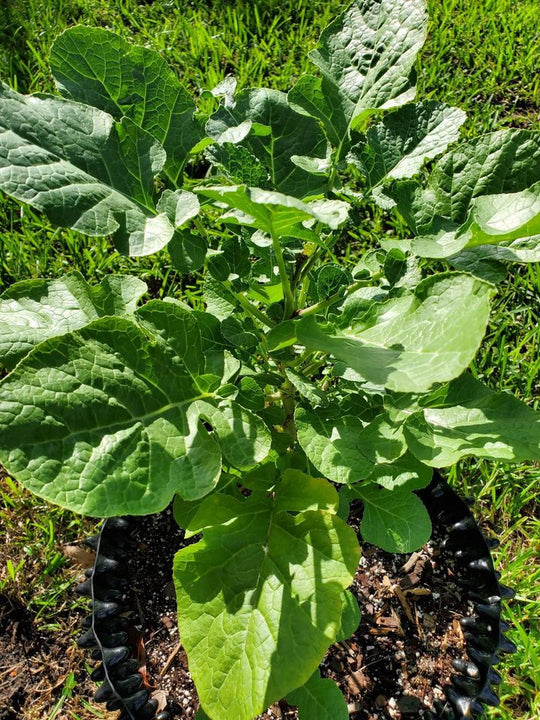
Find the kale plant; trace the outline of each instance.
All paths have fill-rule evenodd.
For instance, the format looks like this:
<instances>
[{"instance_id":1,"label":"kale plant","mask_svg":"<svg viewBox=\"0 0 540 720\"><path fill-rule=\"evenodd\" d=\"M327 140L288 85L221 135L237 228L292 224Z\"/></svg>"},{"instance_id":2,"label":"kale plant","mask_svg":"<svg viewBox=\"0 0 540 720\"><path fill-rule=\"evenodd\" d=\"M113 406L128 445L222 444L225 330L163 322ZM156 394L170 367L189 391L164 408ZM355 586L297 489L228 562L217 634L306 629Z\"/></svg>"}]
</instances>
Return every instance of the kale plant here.
<instances>
[{"instance_id":1,"label":"kale plant","mask_svg":"<svg viewBox=\"0 0 540 720\"><path fill-rule=\"evenodd\" d=\"M486 331L493 296L508 264L540 261L540 134L512 129L459 141L464 112L434 101L415 102L415 61L427 33L424 0L356 0L324 32L311 56L315 74L303 75L288 93L258 87L237 92L231 77L212 91L215 112L206 118L162 58L103 29L75 27L62 34L52 47L52 69L61 96L20 94L4 85L0 93L0 187L9 195L45 212L53 222L93 237L111 236L118 251L139 257L167 248L174 267L201 282L203 303L193 308L176 298L141 302L147 287L137 278L114 274L92 287L76 272L59 279L16 282L0 299L0 360L7 373L0 386L0 458L9 472L36 495L79 513L100 517L157 513L174 500L178 524L201 539L177 553L174 567L180 632L204 711L213 720L249 720L284 695L312 717L347 718L346 704L333 683L321 680L317 668L329 645L355 631L359 611L348 590L360 557L357 535L346 523L351 500L363 501L362 537L391 552L408 552L427 542L431 529L427 511L414 491L428 485L434 468L447 468L466 456L506 461L540 460L540 415L507 393L493 392L468 371ZM408 241L373 231L372 214L399 215L412 230ZM358 229L355 261L343 251Z\"/></svg>"}]
</instances>

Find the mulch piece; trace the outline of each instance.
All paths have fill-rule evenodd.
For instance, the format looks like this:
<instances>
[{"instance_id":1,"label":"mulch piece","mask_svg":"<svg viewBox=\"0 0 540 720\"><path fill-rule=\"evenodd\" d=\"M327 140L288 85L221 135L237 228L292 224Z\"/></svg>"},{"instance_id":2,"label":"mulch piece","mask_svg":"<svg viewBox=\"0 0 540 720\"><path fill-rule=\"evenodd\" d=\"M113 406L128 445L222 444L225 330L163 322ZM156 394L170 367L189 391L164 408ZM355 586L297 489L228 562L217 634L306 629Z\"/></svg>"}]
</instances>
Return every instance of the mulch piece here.
<instances>
[{"instance_id":1,"label":"mulch piece","mask_svg":"<svg viewBox=\"0 0 540 720\"><path fill-rule=\"evenodd\" d=\"M401 555L388 553L362 542L362 557L351 589L358 599L362 612L362 620L356 633L349 639L330 648L320 667L321 674L336 681L347 700L351 720L404 720L423 717L425 709L432 709L434 700L445 698L443 688L450 683L453 658L467 658L459 620L473 612L473 607L455 581L455 570L452 556L441 549L441 528L434 527L433 539L416 553ZM171 574L172 560L176 551L186 544L169 508L159 515L138 518L133 534L139 550L133 556L133 589L141 633L140 655L148 685L152 688L162 707L170 711L173 720L194 719L199 703L179 636L176 621L176 606ZM282 701L261 714L257 720L297 719L297 711ZM351 523L358 529L362 508L357 506Z\"/></svg>"}]
</instances>

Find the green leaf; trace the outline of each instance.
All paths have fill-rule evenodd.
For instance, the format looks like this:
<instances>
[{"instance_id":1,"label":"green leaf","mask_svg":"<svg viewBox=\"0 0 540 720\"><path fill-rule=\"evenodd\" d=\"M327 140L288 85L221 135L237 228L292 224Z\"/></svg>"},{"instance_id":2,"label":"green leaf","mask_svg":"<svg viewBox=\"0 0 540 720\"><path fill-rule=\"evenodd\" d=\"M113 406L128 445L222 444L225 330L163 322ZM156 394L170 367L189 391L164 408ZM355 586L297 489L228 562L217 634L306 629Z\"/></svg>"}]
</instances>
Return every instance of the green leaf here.
<instances>
[{"instance_id":1,"label":"green leaf","mask_svg":"<svg viewBox=\"0 0 540 720\"><path fill-rule=\"evenodd\" d=\"M348 121L343 110L339 89L325 78L319 78L312 75L302 75L296 84L289 92L287 98L292 109L300 114L317 119L322 123L329 141L333 146L340 149L340 156L349 145L346 140L348 132Z\"/></svg>"},{"instance_id":2,"label":"green leaf","mask_svg":"<svg viewBox=\"0 0 540 720\"><path fill-rule=\"evenodd\" d=\"M416 254L428 257L446 257L459 252L463 244L456 241L455 233L465 222L474 199L487 195L518 193L529 188L540 180L540 134L530 131L511 129L486 134L474 139L460 143L456 148L448 152L435 164L425 187L412 180L385 190L397 203L398 208L418 237L413 242L413 249Z\"/></svg>"},{"instance_id":3,"label":"green leaf","mask_svg":"<svg viewBox=\"0 0 540 720\"><path fill-rule=\"evenodd\" d=\"M469 374L465 374L449 384L445 392L439 395L436 402L411 416L404 427L407 444L416 457L424 463L434 467L448 466L467 456L481 457L516 462L540 460L540 414L507 393L492 391Z\"/></svg>"},{"instance_id":4,"label":"green leaf","mask_svg":"<svg viewBox=\"0 0 540 720\"><path fill-rule=\"evenodd\" d=\"M297 492L295 476L282 481L273 495L255 490L245 502L214 495L206 499L199 514L199 524L205 525L203 540L178 552L174 564L174 577L177 596L179 629L202 704L212 716L250 720L269 705L306 681L315 670L328 646L334 641L340 626L342 592L350 583L356 569L359 553L357 538L353 530L330 511L304 509L313 506L313 499ZM322 489L327 483L319 479L318 486Z\"/></svg>"},{"instance_id":5,"label":"green leaf","mask_svg":"<svg viewBox=\"0 0 540 720\"><path fill-rule=\"evenodd\" d=\"M172 237L174 230L167 213L156 210L153 203L154 178L162 170L166 153L153 137L126 118L120 123L115 123L111 116L99 110L69 101L47 96L22 96L3 85L0 89L0 190L45 212L54 223L94 236L113 235L118 251L135 256L151 254L163 248Z\"/></svg>"},{"instance_id":6,"label":"green leaf","mask_svg":"<svg viewBox=\"0 0 540 720\"><path fill-rule=\"evenodd\" d=\"M219 320L223 321L233 313L237 306L237 302L233 294L220 282L216 280L208 274L204 277L203 295L206 306L207 312L213 315Z\"/></svg>"},{"instance_id":7,"label":"green leaf","mask_svg":"<svg viewBox=\"0 0 540 720\"><path fill-rule=\"evenodd\" d=\"M424 43L426 35L427 15L424 0L411 0L405 4L402 0L356 0L322 32L318 47L310 53L311 60L318 66L326 80L337 88L347 124L354 127L363 122L374 110L396 107L412 100L415 94L414 79L414 65L417 53Z\"/></svg>"},{"instance_id":8,"label":"green leaf","mask_svg":"<svg viewBox=\"0 0 540 720\"><path fill-rule=\"evenodd\" d=\"M385 181L412 177L419 172L426 161L436 157L445 151L448 145L458 139L460 128L466 118L464 111L433 101L425 101L417 104L408 104L385 116L382 122L369 129L365 140L351 149L348 159L360 169L366 176L369 188Z\"/></svg>"},{"instance_id":9,"label":"green leaf","mask_svg":"<svg viewBox=\"0 0 540 720\"><path fill-rule=\"evenodd\" d=\"M336 293L345 288L352 283L352 275L346 268L336 263L324 263L314 274L314 282L317 300L325 300Z\"/></svg>"},{"instance_id":10,"label":"green leaf","mask_svg":"<svg viewBox=\"0 0 540 720\"><path fill-rule=\"evenodd\" d=\"M256 329L250 319L246 318L243 322L232 316L223 319L221 326L221 330L224 337L230 344L238 348L252 351L257 347L260 341L256 333Z\"/></svg>"},{"instance_id":11,"label":"green leaf","mask_svg":"<svg viewBox=\"0 0 540 720\"><path fill-rule=\"evenodd\" d=\"M108 317L95 321L80 330L41 342L0 385L0 451L5 465L26 487L43 497L75 511L104 516L149 513L163 509L176 492L189 501L208 494L220 477L222 453L229 463L240 468L251 467L265 458L270 449L270 435L262 420L236 405L230 398L218 399L219 407L210 404L222 378L227 383L231 371L211 327L216 320L201 313L192 313L173 302L153 301L135 313L144 330L127 319ZM211 434L202 423L202 416L213 426Z\"/></svg>"},{"instance_id":12,"label":"green leaf","mask_svg":"<svg viewBox=\"0 0 540 720\"><path fill-rule=\"evenodd\" d=\"M236 127L247 120L252 121L254 130L242 140L242 145L248 149L267 170L272 187L277 191L301 198L322 193L325 188L325 179L308 173L294 164L290 159L292 155L326 158L326 141L320 128L314 120L302 118L288 106L286 94L275 90L258 88L245 90L236 96L234 107L223 106L208 121L206 128L211 137L218 140L228 128ZM268 129L263 134L258 131L263 128Z\"/></svg>"},{"instance_id":13,"label":"green leaf","mask_svg":"<svg viewBox=\"0 0 540 720\"><path fill-rule=\"evenodd\" d=\"M228 462L239 469L248 470L266 458L271 448L271 436L264 423L259 417L248 410L233 403L216 408L208 402L197 400L190 407L190 413L203 419L212 426L216 441Z\"/></svg>"},{"instance_id":14,"label":"green leaf","mask_svg":"<svg viewBox=\"0 0 540 720\"><path fill-rule=\"evenodd\" d=\"M376 462L392 461L405 451L404 441L400 431L390 425L385 415L380 416L366 426L355 417L327 409L309 410L298 406L295 415L299 443L310 461L324 476L337 483L350 484L365 479L370 476Z\"/></svg>"},{"instance_id":15,"label":"green leaf","mask_svg":"<svg viewBox=\"0 0 540 720\"><path fill-rule=\"evenodd\" d=\"M287 378L294 385L300 396L308 400L308 401L312 407L324 406L328 403L327 395L306 377L299 373L289 368L285 368L285 373Z\"/></svg>"},{"instance_id":16,"label":"green leaf","mask_svg":"<svg viewBox=\"0 0 540 720\"><path fill-rule=\"evenodd\" d=\"M335 682L327 678L323 680L317 670L304 685L289 693L286 699L289 704L298 707L298 720L348 720L349 714L345 699Z\"/></svg>"},{"instance_id":17,"label":"green leaf","mask_svg":"<svg viewBox=\"0 0 540 720\"><path fill-rule=\"evenodd\" d=\"M203 266L207 251L207 243L203 237L187 231L177 230L174 234L168 245L168 249L173 266L182 274L186 274L194 272L198 270Z\"/></svg>"},{"instance_id":18,"label":"green leaf","mask_svg":"<svg viewBox=\"0 0 540 720\"><path fill-rule=\"evenodd\" d=\"M202 126L194 115L195 106L191 96L158 53L148 48L133 45L114 33L105 29L77 26L67 30L56 39L51 50L51 68L60 91L76 100L105 111L117 119L127 116L149 133L163 146L167 154L165 170L174 182L178 180L189 153L204 136Z\"/></svg>"},{"instance_id":19,"label":"green leaf","mask_svg":"<svg viewBox=\"0 0 540 720\"><path fill-rule=\"evenodd\" d=\"M501 259L513 259L511 254L521 253L526 262L540 262L540 181L529 188L516 193L481 196L473 200L467 221L456 234L456 241L461 243L460 249L481 246L488 244L504 244L505 250L509 243L508 258L501 252Z\"/></svg>"},{"instance_id":20,"label":"green leaf","mask_svg":"<svg viewBox=\"0 0 540 720\"><path fill-rule=\"evenodd\" d=\"M270 187L270 174L263 164L246 147L228 142L221 144L214 144L205 151L205 155L209 162L225 173L227 177L237 183L255 187L266 188Z\"/></svg>"},{"instance_id":21,"label":"green leaf","mask_svg":"<svg viewBox=\"0 0 540 720\"><path fill-rule=\"evenodd\" d=\"M213 437L208 433L191 407L194 402L211 395L201 389L180 357L161 340L153 341L128 319L107 317L96 321L78 331L47 340L35 348L0 385L0 455L5 466L24 486L41 497L78 512L100 516L152 513L164 509L176 491L188 500L202 497L214 487L221 472L221 453Z\"/></svg>"},{"instance_id":22,"label":"green leaf","mask_svg":"<svg viewBox=\"0 0 540 720\"><path fill-rule=\"evenodd\" d=\"M329 200L309 205L295 198L277 192L237 185L238 186L213 186L196 188L197 192L218 202L240 211L241 215L226 216L222 218L254 227L270 235L295 237L298 230L296 226L305 221L314 219L335 229L347 219L348 203L335 200ZM299 236L304 237L302 232Z\"/></svg>"},{"instance_id":23,"label":"green leaf","mask_svg":"<svg viewBox=\"0 0 540 720\"><path fill-rule=\"evenodd\" d=\"M240 405L250 410L257 411L264 409L265 405L265 395L264 391L254 377L249 376L241 377L240 385L240 389L237 400Z\"/></svg>"},{"instance_id":24,"label":"green leaf","mask_svg":"<svg viewBox=\"0 0 540 720\"><path fill-rule=\"evenodd\" d=\"M426 392L434 382L445 382L461 374L471 362L482 340L489 317L490 300L493 290L489 284L465 274L449 273L429 278L420 283L413 294L401 296L379 304L377 314L370 312L367 326L351 324L348 328L330 333L324 332L311 316L297 323L297 341L308 348L330 353L369 381L396 391L411 392Z\"/></svg>"},{"instance_id":25,"label":"green leaf","mask_svg":"<svg viewBox=\"0 0 540 720\"><path fill-rule=\"evenodd\" d=\"M167 215L174 228L178 228L190 219L196 217L199 211L200 205L197 196L188 191L182 190L171 191L166 189L161 196L156 206L158 211Z\"/></svg>"},{"instance_id":26,"label":"green leaf","mask_svg":"<svg viewBox=\"0 0 540 720\"><path fill-rule=\"evenodd\" d=\"M510 252L509 248L499 248L495 246L481 246L477 248L466 249L448 259L451 265L456 269L463 272L467 272L495 285L501 283L506 277L508 273L508 268L504 263L496 259L499 251ZM516 260L519 258L515 255L511 258L505 258Z\"/></svg>"},{"instance_id":27,"label":"green leaf","mask_svg":"<svg viewBox=\"0 0 540 720\"><path fill-rule=\"evenodd\" d=\"M429 467L418 461L416 457L409 452L405 452L401 457L397 458L390 463L380 463L375 465L374 469L369 478L371 483L377 483L388 490L393 490L397 488L405 488L408 490L418 490L424 488L431 482L433 471L431 467Z\"/></svg>"},{"instance_id":28,"label":"green leaf","mask_svg":"<svg viewBox=\"0 0 540 720\"><path fill-rule=\"evenodd\" d=\"M80 328L103 316L133 314L139 299L147 290L146 284L135 277L118 275L105 278L99 285L89 286L79 273L72 273L57 280L32 280L15 283L0 296L0 363L9 370L36 345L43 340Z\"/></svg>"},{"instance_id":29,"label":"green leaf","mask_svg":"<svg viewBox=\"0 0 540 720\"><path fill-rule=\"evenodd\" d=\"M407 488L398 488L391 490L382 489L373 483L352 486L348 490L349 497L355 497L362 500L364 507L363 517L361 522L360 531L364 540L381 548L387 552L394 553L407 553L418 549L430 539L432 527L429 515L421 500Z\"/></svg>"},{"instance_id":30,"label":"green leaf","mask_svg":"<svg viewBox=\"0 0 540 720\"><path fill-rule=\"evenodd\" d=\"M336 640L337 642L341 642L351 637L356 631L359 625L361 618L361 613L357 598L353 593L348 590L343 592L342 603L342 613L340 630Z\"/></svg>"}]
</instances>

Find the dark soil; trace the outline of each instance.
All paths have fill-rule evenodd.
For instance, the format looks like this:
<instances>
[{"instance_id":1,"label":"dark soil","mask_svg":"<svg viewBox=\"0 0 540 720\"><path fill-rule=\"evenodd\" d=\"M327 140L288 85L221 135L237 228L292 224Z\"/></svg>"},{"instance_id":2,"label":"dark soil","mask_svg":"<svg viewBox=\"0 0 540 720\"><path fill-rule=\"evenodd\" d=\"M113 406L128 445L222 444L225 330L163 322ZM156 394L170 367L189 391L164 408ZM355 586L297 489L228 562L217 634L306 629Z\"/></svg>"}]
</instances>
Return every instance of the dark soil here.
<instances>
[{"instance_id":1,"label":"dark soil","mask_svg":"<svg viewBox=\"0 0 540 720\"><path fill-rule=\"evenodd\" d=\"M73 631L80 618L66 614L58 617L58 622L64 631L43 629L34 615L16 594L0 593L0 720L18 720L34 718L49 718L51 710L58 700L62 689L71 672L80 694L87 697L91 694L93 686L84 667L84 655L74 644L72 638ZM57 720L64 720L68 716L59 712Z\"/></svg>"},{"instance_id":2,"label":"dark soil","mask_svg":"<svg viewBox=\"0 0 540 720\"><path fill-rule=\"evenodd\" d=\"M440 529L435 527L432 540L418 552L407 555L390 554L365 543L361 544L363 553L352 589L358 599L362 612L362 621L354 637L330 648L321 666L321 675L336 680L346 699L352 720L376 720L422 718L424 709L432 709L434 699L444 699L443 687L449 684L452 671L451 659L465 657L464 645L459 620L473 610L454 581L454 568L451 556L440 549ZM160 702L160 708L167 708L174 720L190 719L195 716L199 703L178 633L175 602L171 576L172 559L176 551L185 544L169 509L160 515L138 519L134 535L139 551L134 554L134 594L141 633L139 658L149 685ZM261 715L257 720L296 719L297 711L281 701ZM356 523L361 515L361 509L356 509Z\"/></svg>"}]
</instances>

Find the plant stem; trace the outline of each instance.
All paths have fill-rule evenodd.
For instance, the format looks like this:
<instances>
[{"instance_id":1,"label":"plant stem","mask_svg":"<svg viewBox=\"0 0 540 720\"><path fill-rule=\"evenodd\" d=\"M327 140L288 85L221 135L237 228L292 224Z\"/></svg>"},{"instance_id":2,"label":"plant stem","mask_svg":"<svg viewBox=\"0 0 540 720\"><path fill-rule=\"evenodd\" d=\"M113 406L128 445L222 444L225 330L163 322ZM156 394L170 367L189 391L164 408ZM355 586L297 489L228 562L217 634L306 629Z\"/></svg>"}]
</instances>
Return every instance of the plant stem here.
<instances>
[{"instance_id":1,"label":"plant stem","mask_svg":"<svg viewBox=\"0 0 540 720\"><path fill-rule=\"evenodd\" d=\"M296 436L297 436L294 416L296 403L294 398L295 396L296 388L288 379L281 388L283 409L285 413L285 419L283 425L283 429L290 434L293 440L296 441Z\"/></svg>"},{"instance_id":2,"label":"plant stem","mask_svg":"<svg viewBox=\"0 0 540 720\"><path fill-rule=\"evenodd\" d=\"M288 319L293 315L294 309L294 298L281 247L278 236L274 233L272 233L272 242L275 255L279 270L285 302L284 315L284 319Z\"/></svg>"},{"instance_id":3,"label":"plant stem","mask_svg":"<svg viewBox=\"0 0 540 720\"><path fill-rule=\"evenodd\" d=\"M269 317L263 312L249 301L242 293L233 291L229 286L229 288L238 302L247 313L256 318L267 327L271 328L274 327L275 323L271 321Z\"/></svg>"},{"instance_id":4,"label":"plant stem","mask_svg":"<svg viewBox=\"0 0 540 720\"><path fill-rule=\"evenodd\" d=\"M344 291L338 292L328 298L317 303L307 308L301 309L298 311L297 315L302 317L316 313L329 307L333 304L346 297L356 290L372 283L374 279L378 279L378 275L368 280L360 280L348 286Z\"/></svg>"}]
</instances>

